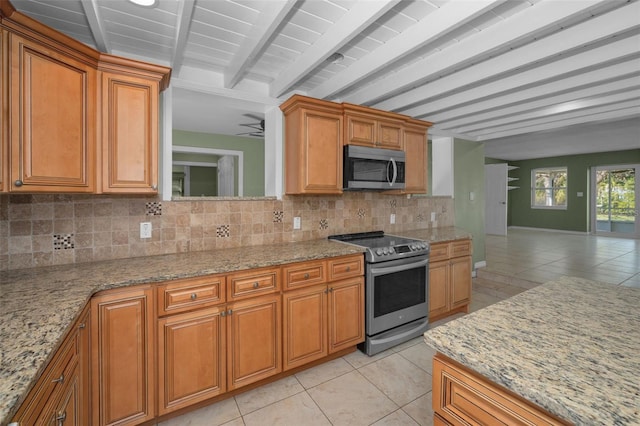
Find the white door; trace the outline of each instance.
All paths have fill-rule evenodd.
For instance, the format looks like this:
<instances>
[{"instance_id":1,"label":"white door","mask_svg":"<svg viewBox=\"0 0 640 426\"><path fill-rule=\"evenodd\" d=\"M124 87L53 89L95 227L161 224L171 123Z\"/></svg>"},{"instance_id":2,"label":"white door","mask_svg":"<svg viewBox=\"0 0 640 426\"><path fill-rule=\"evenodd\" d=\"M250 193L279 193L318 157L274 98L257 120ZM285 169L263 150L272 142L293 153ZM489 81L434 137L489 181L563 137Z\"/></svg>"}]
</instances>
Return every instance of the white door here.
<instances>
[{"instance_id":1,"label":"white door","mask_svg":"<svg viewBox=\"0 0 640 426\"><path fill-rule=\"evenodd\" d=\"M638 203L640 199L640 187L637 176L640 172L640 165L621 165L619 166L597 166L592 169L591 184L591 228L594 233L615 236L640 237L640 207Z\"/></svg>"},{"instance_id":2,"label":"white door","mask_svg":"<svg viewBox=\"0 0 640 426\"><path fill-rule=\"evenodd\" d=\"M506 163L500 164L491 164L485 165L485 234L503 235L507 235L507 185L508 167Z\"/></svg>"}]
</instances>

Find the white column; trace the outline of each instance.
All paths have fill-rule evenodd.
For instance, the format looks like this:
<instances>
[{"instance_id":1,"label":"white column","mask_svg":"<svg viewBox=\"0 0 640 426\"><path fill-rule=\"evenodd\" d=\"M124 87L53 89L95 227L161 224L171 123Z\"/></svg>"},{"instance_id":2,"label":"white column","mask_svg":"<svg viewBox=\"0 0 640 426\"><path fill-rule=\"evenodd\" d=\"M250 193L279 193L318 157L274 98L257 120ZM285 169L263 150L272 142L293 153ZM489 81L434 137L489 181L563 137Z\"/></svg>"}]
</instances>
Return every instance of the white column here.
<instances>
[{"instance_id":1,"label":"white column","mask_svg":"<svg viewBox=\"0 0 640 426\"><path fill-rule=\"evenodd\" d=\"M162 180L161 181L159 190L163 201L167 201L171 200L172 194L172 126L172 87L170 86L162 92L160 97L161 101L161 119L162 127L161 132L160 153L161 161L158 173Z\"/></svg>"},{"instance_id":2,"label":"white column","mask_svg":"<svg viewBox=\"0 0 640 426\"><path fill-rule=\"evenodd\" d=\"M432 137L432 195L437 196L454 196L454 138L450 137Z\"/></svg>"},{"instance_id":3,"label":"white column","mask_svg":"<svg viewBox=\"0 0 640 426\"><path fill-rule=\"evenodd\" d=\"M284 171L283 148L284 144L283 121L283 115L279 107L269 107L265 113L265 137L264 142L265 156L265 196L275 196L280 200L284 192Z\"/></svg>"}]
</instances>

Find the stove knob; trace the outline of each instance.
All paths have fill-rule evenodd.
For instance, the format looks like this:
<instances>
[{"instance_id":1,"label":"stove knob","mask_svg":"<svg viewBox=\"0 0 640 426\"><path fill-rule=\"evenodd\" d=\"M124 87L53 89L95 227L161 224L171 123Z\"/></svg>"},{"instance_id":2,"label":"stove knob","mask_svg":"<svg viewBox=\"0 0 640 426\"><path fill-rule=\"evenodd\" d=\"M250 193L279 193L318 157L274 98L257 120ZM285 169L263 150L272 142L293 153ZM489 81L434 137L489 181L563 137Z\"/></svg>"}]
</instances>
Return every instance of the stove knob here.
<instances>
[{"instance_id":1,"label":"stove knob","mask_svg":"<svg viewBox=\"0 0 640 426\"><path fill-rule=\"evenodd\" d=\"M392 247L389 248L389 253L391 254L395 253L395 249Z\"/></svg>"},{"instance_id":2,"label":"stove knob","mask_svg":"<svg viewBox=\"0 0 640 426\"><path fill-rule=\"evenodd\" d=\"M386 247L384 248L383 249L383 253L384 255L388 255L389 253L388 248Z\"/></svg>"},{"instance_id":3,"label":"stove knob","mask_svg":"<svg viewBox=\"0 0 640 426\"><path fill-rule=\"evenodd\" d=\"M417 249L416 244L412 243L410 246L411 250L415 250Z\"/></svg>"},{"instance_id":4,"label":"stove knob","mask_svg":"<svg viewBox=\"0 0 640 426\"><path fill-rule=\"evenodd\" d=\"M382 249L378 248L379 249L376 249L375 253L379 256L381 256L383 253Z\"/></svg>"}]
</instances>

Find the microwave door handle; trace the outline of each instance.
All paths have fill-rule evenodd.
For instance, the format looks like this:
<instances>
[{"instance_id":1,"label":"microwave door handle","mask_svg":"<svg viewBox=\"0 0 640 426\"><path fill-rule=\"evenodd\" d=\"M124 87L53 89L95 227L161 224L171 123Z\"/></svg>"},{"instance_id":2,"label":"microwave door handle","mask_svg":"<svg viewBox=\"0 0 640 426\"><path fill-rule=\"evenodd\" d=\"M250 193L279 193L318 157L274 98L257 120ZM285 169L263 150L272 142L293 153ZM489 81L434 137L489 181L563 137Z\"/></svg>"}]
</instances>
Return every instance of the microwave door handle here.
<instances>
[{"instance_id":1,"label":"microwave door handle","mask_svg":"<svg viewBox=\"0 0 640 426\"><path fill-rule=\"evenodd\" d=\"M391 183L390 181L390 186L392 186L395 184L397 177L397 166L396 162L392 157L391 159L391 163L393 166L393 177Z\"/></svg>"}]
</instances>

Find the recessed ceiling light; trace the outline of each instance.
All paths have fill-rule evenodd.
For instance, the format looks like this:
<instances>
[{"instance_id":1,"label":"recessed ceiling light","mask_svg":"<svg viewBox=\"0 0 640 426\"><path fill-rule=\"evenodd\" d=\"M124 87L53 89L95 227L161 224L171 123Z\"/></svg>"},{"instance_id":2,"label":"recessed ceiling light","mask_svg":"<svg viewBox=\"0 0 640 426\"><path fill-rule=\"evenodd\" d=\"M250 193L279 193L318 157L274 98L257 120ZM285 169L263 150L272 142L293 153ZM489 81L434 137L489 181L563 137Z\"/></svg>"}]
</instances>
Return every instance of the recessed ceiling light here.
<instances>
[{"instance_id":1,"label":"recessed ceiling light","mask_svg":"<svg viewBox=\"0 0 640 426\"><path fill-rule=\"evenodd\" d=\"M157 3L158 0L128 0L132 3L140 6L149 7L154 7Z\"/></svg>"}]
</instances>

